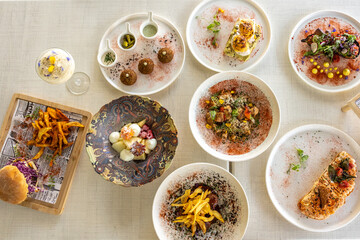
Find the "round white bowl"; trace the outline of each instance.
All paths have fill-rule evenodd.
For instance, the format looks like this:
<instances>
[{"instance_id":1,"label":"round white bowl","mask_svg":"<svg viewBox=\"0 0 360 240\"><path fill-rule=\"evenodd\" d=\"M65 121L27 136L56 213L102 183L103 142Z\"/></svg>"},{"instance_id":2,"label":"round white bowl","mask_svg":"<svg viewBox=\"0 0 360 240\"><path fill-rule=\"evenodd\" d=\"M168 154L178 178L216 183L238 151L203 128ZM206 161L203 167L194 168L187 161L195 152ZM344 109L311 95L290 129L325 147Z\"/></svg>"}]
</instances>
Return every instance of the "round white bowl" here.
<instances>
[{"instance_id":1,"label":"round white bowl","mask_svg":"<svg viewBox=\"0 0 360 240\"><path fill-rule=\"evenodd\" d=\"M200 146L211 155L221 160L234 161L245 161L256 157L270 147L278 132L280 124L280 108L276 96L268 85L261 79L251 74L242 72L232 71L234 72L224 72L216 74L209 78L200 85L194 94L191 101L189 109L189 121L191 130L194 137ZM254 85L263 92L270 104L272 112L272 124L266 139L257 147L249 152L238 155L231 155L221 152L210 145L207 140L201 132L197 125L197 116L199 101L202 97L206 95L211 87L220 82L232 79L239 81L244 81Z\"/></svg>"},{"instance_id":2,"label":"round white bowl","mask_svg":"<svg viewBox=\"0 0 360 240\"><path fill-rule=\"evenodd\" d=\"M249 217L249 206L246 194L240 182L230 173L226 170L213 164L203 163L195 163L186 165L176 170L165 179L157 190L153 203L152 216L155 230L160 240L167 239L177 239L176 234L177 230L173 229L170 225L171 223L164 219L162 212L163 207L169 199L169 192L177 190L184 183L184 179L191 177L196 173L201 176L216 176L224 180L234 194L234 200L240 205L240 213L238 214L236 223L226 230L226 232L222 232L226 237L227 240L236 239L241 239L244 235L247 228Z\"/></svg>"}]
</instances>

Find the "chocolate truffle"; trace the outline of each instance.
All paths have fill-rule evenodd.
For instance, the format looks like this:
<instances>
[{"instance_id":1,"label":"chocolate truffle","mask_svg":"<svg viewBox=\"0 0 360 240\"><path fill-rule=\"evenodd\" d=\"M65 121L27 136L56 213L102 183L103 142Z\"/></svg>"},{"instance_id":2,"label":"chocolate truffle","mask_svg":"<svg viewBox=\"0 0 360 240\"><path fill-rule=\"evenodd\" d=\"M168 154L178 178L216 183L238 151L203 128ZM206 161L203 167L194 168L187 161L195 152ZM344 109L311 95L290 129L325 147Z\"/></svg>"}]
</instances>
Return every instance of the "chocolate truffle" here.
<instances>
[{"instance_id":1,"label":"chocolate truffle","mask_svg":"<svg viewBox=\"0 0 360 240\"><path fill-rule=\"evenodd\" d=\"M131 69L127 69L123 71L122 70L120 77L121 82L126 85L132 85L136 82L137 78L137 77L136 73L132 70Z\"/></svg>"},{"instance_id":2,"label":"chocolate truffle","mask_svg":"<svg viewBox=\"0 0 360 240\"><path fill-rule=\"evenodd\" d=\"M174 51L169 48L161 48L158 53L158 57L159 61L163 63L167 63L171 62L174 56Z\"/></svg>"},{"instance_id":3,"label":"chocolate truffle","mask_svg":"<svg viewBox=\"0 0 360 240\"><path fill-rule=\"evenodd\" d=\"M153 72L154 68L154 64L152 60L148 58L143 58L145 59L140 60L138 65L138 69L141 73L145 74L149 74Z\"/></svg>"}]
</instances>

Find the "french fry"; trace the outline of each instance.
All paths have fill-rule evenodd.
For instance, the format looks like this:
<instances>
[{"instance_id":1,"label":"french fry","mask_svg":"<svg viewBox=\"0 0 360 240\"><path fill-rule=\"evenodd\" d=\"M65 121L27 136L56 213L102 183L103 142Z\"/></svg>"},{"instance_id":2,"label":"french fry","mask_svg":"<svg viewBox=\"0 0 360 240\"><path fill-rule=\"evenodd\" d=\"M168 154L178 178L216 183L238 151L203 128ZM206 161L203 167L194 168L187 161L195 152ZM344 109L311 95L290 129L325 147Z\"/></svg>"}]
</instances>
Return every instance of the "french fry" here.
<instances>
[{"instance_id":1,"label":"french fry","mask_svg":"<svg viewBox=\"0 0 360 240\"><path fill-rule=\"evenodd\" d=\"M43 119L43 115L45 113L41 110L43 109L39 109L39 118L42 119Z\"/></svg>"},{"instance_id":2,"label":"french fry","mask_svg":"<svg viewBox=\"0 0 360 240\"><path fill-rule=\"evenodd\" d=\"M65 136L63 131L62 130L62 122L58 122L57 124L60 135L63 140L64 144L68 144L68 143Z\"/></svg>"},{"instance_id":3,"label":"french fry","mask_svg":"<svg viewBox=\"0 0 360 240\"><path fill-rule=\"evenodd\" d=\"M41 128L38 133L36 140L36 142L40 142L43 135L52 129L49 127L44 127L46 128Z\"/></svg>"},{"instance_id":4,"label":"french fry","mask_svg":"<svg viewBox=\"0 0 360 240\"><path fill-rule=\"evenodd\" d=\"M37 159L41 157L44 151L44 147L42 147L39 151L33 158L33 159Z\"/></svg>"},{"instance_id":5,"label":"french fry","mask_svg":"<svg viewBox=\"0 0 360 240\"><path fill-rule=\"evenodd\" d=\"M52 108L48 107L47 110L47 111L51 117L51 118L56 119L58 119L56 111Z\"/></svg>"},{"instance_id":6,"label":"french fry","mask_svg":"<svg viewBox=\"0 0 360 240\"><path fill-rule=\"evenodd\" d=\"M27 143L27 145L32 146L30 145L35 145L36 143L36 141L34 140L29 140Z\"/></svg>"},{"instance_id":7,"label":"french fry","mask_svg":"<svg viewBox=\"0 0 360 240\"><path fill-rule=\"evenodd\" d=\"M50 127L49 117L49 113L47 112L45 112L44 115L44 120L47 127Z\"/></svg>"},{"instance_id":8,"label":"french fry","mask_svg":"<svg viewBox=\"0 0 360 240\"><path fill-rule=\"evenodd\" d=\"M38 147L45 148L46 147L50 147L50 144L36 143L35 146Z\"/></svg>"},{"instance_id":9,"label":"french fry","mask_svg":"<svg viewBox=\"0 0 360 240\"><path fill-rule=\"evenodd\" d=\"M68 122L69 120L69 118L58 109L56 109L56 113L59 119L60 119L64 120Z\"/></svg>"},{"instance_id":10,"label":"french fry","mask_svg":"<svg viewBox=\"0 0 360 240\"><path fill-rule=\"evenodd\" d=\"M183 211L181 216L178 217L172 222L177 223L181 223L188 228L191 228L192 236L194 236L198 225L205 235L207 229L206 228L206 222L211 222L216 218L223 224L224 220L219 212L215 210L212 210L209 203L210 199L207 196L212 192L209 190L203 191L201 185L191 193L191 189L186 190L184 194L178 198L174 200L171 206L176 207L181 207ZM182 203L176 203L180 201Z\"/></svg>"},{"instance_id":11,"label":"french fry","mask_svg":"<svg viewBox=\"0 0 360 240\"><path fill-rule=\"evenodd\" d=\"M32 123L33 128L36 130L40 129L36 126L36 124L35 123Z\"/></svg>"},{"instance_id":12,"label":"french fry","mask_svg":"<svg viewBox=\"0 0 360 240\"><path fill-rule=\"evenodd\" d=\"M33 122L32 126L34 129L33 138L27 142L27 145L32 145L40 148L40 149L33 159L38 159L43 155L45 148L49 148L50 150L55 151L49 164L51 166L52 166L56 157L57 156L62 154L63 150L73 145L74 142L68 142L67 138L70 134L69 127L83 127L85 126L78 122L70 122L67 116L58 109L54 109L50 107L48 107L45 113L40 108L38 119Z\"/></svg>"},{"instance_id":13,"label":"french fry","mask_svg":"<svg viewBox=\"0 0 360 240\"><path fill-rule=\"evenodd\" d=\"M43 121L42 120L38 120L38 122L41 127L45 127L45 125Z\"/></svg>"},{"instance_id":14,"label":"french fry","mask_svg":"<svg viewBox=\"0 0 360 240\"><path fill-rule=\"evenodd\" d=\"M74 142L71 142L66 145L64 147L63 145L63 149L65 149L73 145Z\"/></svg>"},{"instance_id":15,"label":"french fry","mask_svg":"<svg viewBox=\"0 0 360 240\"><path fill-rule=\"evenodd\" d=\"M40 130L41 127L39 125L37 120L35 121L36 129Z\"/></svg>"},{"instance_id":16,"label":"french fry","mask_svg":"<svg viewBox=\"0 0 360 240\"><path fill-rule=\"evenodd\" d=\"M53 147L55 147L58 143L58 134L55 132L52 137L52 141L50 146Z\"/></svg>"},{"instance_id":17,"label":"french fry","mask_svg":"<svg viewBox=\"0 0 360 240\"><path fill-rule=\"evenodd\" d=\"M65 125L67 128L72 127L83 127L85 126L78 122L68 122L70 123L65 123Z\"/></svg>"},{"instance_id":18,"label":"french fry","mask_svg":"<svg viewBox=\"0 0 360 240\"><path fill-rule=\"evenodd\" d=\"M62 153L62 146L63 140L64 140L62 135L60 134L58 135L59 139L59 145L58 143L59 147L58 150L59 148L59 155L63 154Z\"/></svg>"}]
</instances>

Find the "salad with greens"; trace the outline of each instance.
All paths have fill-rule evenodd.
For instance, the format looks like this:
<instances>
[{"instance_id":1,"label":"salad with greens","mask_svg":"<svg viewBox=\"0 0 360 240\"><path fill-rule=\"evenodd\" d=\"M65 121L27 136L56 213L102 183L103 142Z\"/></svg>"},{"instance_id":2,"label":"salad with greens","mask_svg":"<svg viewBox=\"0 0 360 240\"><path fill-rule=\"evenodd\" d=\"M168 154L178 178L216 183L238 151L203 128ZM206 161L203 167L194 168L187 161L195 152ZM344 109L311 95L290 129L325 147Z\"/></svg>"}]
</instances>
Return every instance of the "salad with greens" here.
<instances>
[{"instance_id":1,"label":"salad with greens","mask_svg":"<svg viewBox=\"0 0 360 240\"><path fill-rule=\"evenodd\" d=\"M312 56L323 55L327 57L332 61L340 56L344 58L351 59L356 59L359 55L359 44L356 40L356 36L346 33L340 35L336 32L331 32L327 31L323 32L321 29L317 29L314 33L301 40L301 42L307 43L312 49L304 54L305 57Z\"/></svg>"},{"instance_id":2,"label":"salad with greens","mask_svg":"<svg viewBox=\"0 0 360 240\"><path fill-rule=\"evenodd\" d=\"M223 90L214 94L206 101L207 105L206 110L206 128L213 130L217 135L224 139L227 139L233 142L243 142L248 139L252 132L259 124L260 115L259 110L251 100L249 96L235 90Z\"/></svg>"}]
</instances>

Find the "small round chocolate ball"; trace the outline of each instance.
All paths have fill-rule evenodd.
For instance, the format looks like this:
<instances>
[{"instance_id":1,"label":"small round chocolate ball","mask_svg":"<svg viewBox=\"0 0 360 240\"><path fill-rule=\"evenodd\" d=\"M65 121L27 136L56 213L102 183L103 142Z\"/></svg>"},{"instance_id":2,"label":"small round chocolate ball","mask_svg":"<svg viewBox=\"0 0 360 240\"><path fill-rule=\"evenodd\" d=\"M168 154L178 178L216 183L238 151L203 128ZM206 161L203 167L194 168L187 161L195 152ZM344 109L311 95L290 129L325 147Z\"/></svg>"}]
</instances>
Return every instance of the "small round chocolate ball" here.
<instances>
[{"instance_id":1,"label":"small round chocolate ball","mask_svg":"<svg viewBox=\"0 0 360 240\"><path fill-rule=\"evenodd\" d=\"M137 78L137 77L136 73L132 70L131 69L127 69L123 71L122 70L120 77L121 82L126 85L132 85L136 82Z\"/></svg>"},{"instance_id":2,"label":"small round chocolate ball","mask_svg":"<svg viewBox=\"0 0 360 240\"><path fill-rule=\"evenodd\" d=\"M145 74L149 74L153 72L154 68L154 64L152 60L148 58L143 58L145 59L140 60L138 65L138 69L141 73Z\"/></svg>"},{"instance_id":3,"label":"small round chocolate ball","mask_svg":"<svg viewBox=\"0 0 360 240\"><path fill-rule=\"evenodd\" d=\"M174 51L169 48L161 48L158 53L158 57L159 61L163 63L167 63L171 62L174 56Z\"/></svg>"}]
</instances>

